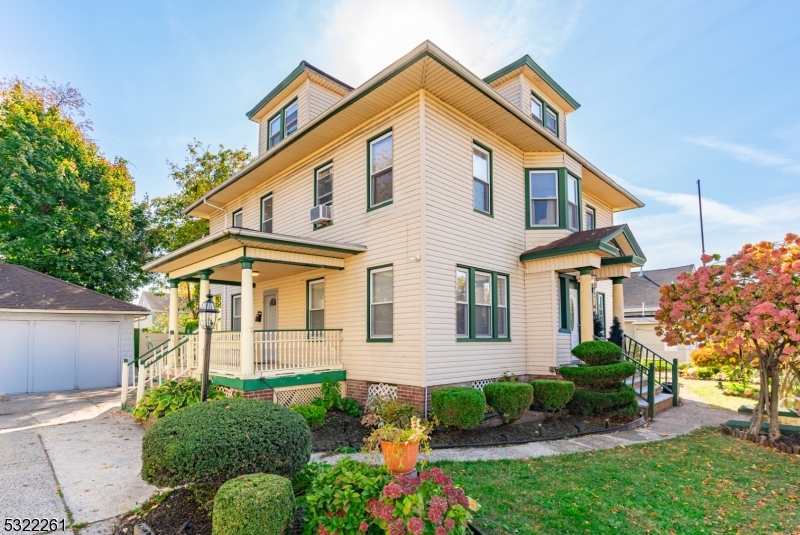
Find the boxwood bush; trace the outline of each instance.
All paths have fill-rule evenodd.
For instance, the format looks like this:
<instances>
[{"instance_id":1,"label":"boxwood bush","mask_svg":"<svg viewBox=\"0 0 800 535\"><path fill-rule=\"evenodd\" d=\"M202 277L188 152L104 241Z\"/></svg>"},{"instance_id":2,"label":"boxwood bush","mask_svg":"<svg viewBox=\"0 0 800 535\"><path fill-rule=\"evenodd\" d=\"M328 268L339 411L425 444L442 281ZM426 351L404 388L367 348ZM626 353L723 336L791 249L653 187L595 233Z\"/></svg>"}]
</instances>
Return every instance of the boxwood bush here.
<instances>
[{"instance_id":1,"label":"boxwood bush","mask_svg":"<svg viewBox=\"0 0 800 535\"><path fill-rule=\"evenodd\" d=\"M610 364L619 360L621 353L621 348L612 342L600 340L582 342L572 349L572 354L577 358L586 364L596 366Z\"/></svg>"},{"instance_id":2,"label":"boxwood bush","mask_svg":"<svg viewBox=\"0 0 800 535\"><path fill-rule=\"evenodd\" d=\"M622 380L635 374L636 370L636 365L632 362L615 362L615 363L602 366L571 366L559 368L559 372L564 379L571 381L575 384L581 386L587 386L597 390L601 390L615 387Z\"/></svg>"},{"instance_id":3,"label":"boxwood bush","mask_svg":"<svg viewBox=\"0 0 800 535\"><path fill-rule=\"evenodd\" d=\"M215 497L212 518L212 535L282 535L295 517L295 499L290 480L273 474L251 474L229 480L221 486Z\"/></svg>"},{"instance_id":4,"label":"boxwood bush","mask_svg":"<svg viewBox=\"0 0 800 535\"><path fill-rule=\"evenodd\" d=\"M606 415L612 413L618 413L635 414L638 410L638 404L636 400L636 391L631 387L620 383L619 386L608 391L600 392L588 390L576 390L568 406L569 410L584 415L595 416Z\"/></svg>"},{"instance_id":5,"label":"boxwood bush","mask_svg":"<svg viewBox=\"0 0 800 535\"><path fill-rule=\"evenodd\" d=\"M543 379L545 380L534 380L530 382L533 390L533 401L535 406L544 410L556 412L562 410L572 398L575 388L573 383L569 381L551 380Z\"/></svg>"},{"instance_id":6,"label":"boxwood bush","mask_svg":"<svg viewBox=\"0 0 800 535\"><path fill-rule=\"evenodd\" d=\"M431 402L434 415L446 426L464 429L474 426L482 421L486 408L486 400L483 391L469 387L458 387L454 386L433 390L431 394Z\"/></svg>"},{"instance_id":7,"label":"boxwood bush","mask_svg":"<svg viewBox=\"0 0 800 535\"><path fill-rule=\"evenodd\" d=\"M321 406L310 404L305 405L292 405L291 409L301 415L305 420L311 429L323 423L327 413L326 409Z\"/></svg>"},{"instance_id":8,"label":"boxwood bush","mask_svg":"<svg viewBox=\"0 0 800 535\"><path fill-rule=\"evenodd\" d=\"M219 484L231 478L250 473L269 473L290 477L309 461L311 448L311 432L302 416L288 408L268 401L238 398L193 404L157 420L144 436L142 443L142 477L146 482L162 488L198 484Z\"/></svg>"},{"instance_id":9,"label":"boxwood bush","mask_svg":"<svg viewBox=\"0 0 800 535\"><path fill-rule=\"evenodd\" d=\"M533 388L529 383L509 382L488 383L484 388L486 403L497 411L501 417L504 423L510 423L518 419L527 412L532 402L533 394Z\"/></svg>"}]
</instances>

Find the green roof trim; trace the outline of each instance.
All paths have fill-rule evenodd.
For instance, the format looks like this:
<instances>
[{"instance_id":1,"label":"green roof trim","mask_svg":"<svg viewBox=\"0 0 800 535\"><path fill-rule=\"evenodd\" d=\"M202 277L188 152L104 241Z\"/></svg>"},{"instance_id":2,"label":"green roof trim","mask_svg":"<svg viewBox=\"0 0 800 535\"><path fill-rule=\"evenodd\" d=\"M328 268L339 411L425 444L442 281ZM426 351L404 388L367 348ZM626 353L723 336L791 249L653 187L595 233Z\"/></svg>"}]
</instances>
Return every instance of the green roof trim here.
<instances>
[{"instance_id":1,"label":"green roof trim","mask_svg":"<svg viewBox=\"0 0 800 535\"><path fill-rule=\"evenodd\" d=\"M486 83L490 83L499 78L523 66L527 66L532 70L555 91L576 110L580 107L580 104L571 96L542 69L530 56L526 54L522 58L499 70L483 79Z\"/></svg>"},{"instance_id":2,"label":"green roof trim","mask_svg":"<svg viewBox=\"0 0 800 535\"><path fill-rule=\"evenodd\" d=\"M335 370L330 371L273 377L250 378L246 379L218 376L211 376L211 380L212 384L236 389L245 392L249 392L279 388L305 385L312 384L320 384L326 379L333 381L342 381L346 380L346 370Z\"/></svg>"},{"instance_id":3,"label":"green roof trim","mask_svg":"<svg viewBox=\"0 0 800 535\"><path fill-rule=\"evenodd\" d=\"M609 265L628 264L634 264L639 266L643 266L646 260L645 258L639 256L633 255L623 256L612 258L601 258L601 266Z\"/></svg>"},{"instance_id":4,"label":"green roof trim","mask_svg":"<svg viewBox=\"0 0 800 535\"><path fill-rule=\"evenodd\" d=\"M262 109L278 94L302 74L307 69L313 71L318 74L349 90L353 90L353 88L302 60L296 68L263 98L245 115L250 119Z\"/></svg>"}]
</instances>

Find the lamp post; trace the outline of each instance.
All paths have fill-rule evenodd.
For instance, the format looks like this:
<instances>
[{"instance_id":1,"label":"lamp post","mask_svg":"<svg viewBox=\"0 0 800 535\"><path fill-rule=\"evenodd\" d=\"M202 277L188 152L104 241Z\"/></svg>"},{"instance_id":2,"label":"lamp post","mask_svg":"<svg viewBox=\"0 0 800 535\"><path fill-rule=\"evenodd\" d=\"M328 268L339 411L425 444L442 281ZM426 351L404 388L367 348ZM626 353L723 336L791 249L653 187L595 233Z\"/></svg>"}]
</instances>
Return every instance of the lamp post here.
<instances>
[{"instance_id":1,"label":"lamp post","mask_svg":"<svg viewBox=\"0 0 800 535\"><path fill-rule=\"evenodd\" d=\"M207 398L208 383L209 377L211 338L212 331L215 324L218 311L215 307L212 294L208 293L207 299L199 308L199 320L200 328L205 329L205 345L204 349L201 390L201 402L205 402Z\"/></svg>"}]
</instances>

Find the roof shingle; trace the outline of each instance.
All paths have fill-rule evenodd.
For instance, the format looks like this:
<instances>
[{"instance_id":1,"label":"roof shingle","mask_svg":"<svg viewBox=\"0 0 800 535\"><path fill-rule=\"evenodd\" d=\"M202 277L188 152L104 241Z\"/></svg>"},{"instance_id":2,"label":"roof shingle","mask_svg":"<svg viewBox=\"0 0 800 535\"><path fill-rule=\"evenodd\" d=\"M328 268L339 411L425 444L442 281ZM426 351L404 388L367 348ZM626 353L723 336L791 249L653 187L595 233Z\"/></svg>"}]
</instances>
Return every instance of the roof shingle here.
<instances>
[{"instance_id":1,"label":"roof shingle","mask_svg":"<svg viewBox=\"0 0 800 535\"><path fill-rule=\"evenodd\" d=\"M670 284L676 281L680 273L691 272L695 269L694 265L676 267L654 270L647 270L640 272L633 272L630 278L624 279L623 284L624 305L625 309L641 308L643 306L647 309L660 308L660 287L665 284Z\"/></svg>"}]
</instances>

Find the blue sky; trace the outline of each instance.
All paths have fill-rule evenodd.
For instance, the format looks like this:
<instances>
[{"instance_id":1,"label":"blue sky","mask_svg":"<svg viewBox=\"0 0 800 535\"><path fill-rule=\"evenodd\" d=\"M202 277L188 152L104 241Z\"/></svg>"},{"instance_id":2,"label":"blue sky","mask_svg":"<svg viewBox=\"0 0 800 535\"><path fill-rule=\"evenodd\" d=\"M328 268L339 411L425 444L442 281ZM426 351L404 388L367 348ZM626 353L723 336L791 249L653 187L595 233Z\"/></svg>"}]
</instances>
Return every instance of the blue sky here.
<instances>
[{"instance_id":1,"label":"blue sky","mask_svg":"<svg viewBox=\"0 0 800 535\"><path fill-rule=\"evenodd\" d=\"M786 231L800 232L800 33L800 1L650 2L487 2L443 0L333 0L303 3L170 1L90 2L0 0L0 76L44 77L79 88L90 103L86 114L94 123L93 137L106 155L129 159L139 195L163 195L173 191L165 161L182 162L186 146L194 137L212 146L256 148L257 128L244 114L303 59L355 87L425 39L430 39L481 77L528 53L583 105L568 120L569 144L640 197L648 207L618 215L617 220L629 223L648 257L651 269L697 262L700 253L695 180L702 179L707 251L728 255L747 241L781 238Z\"/></svg>"}]
</instances>

